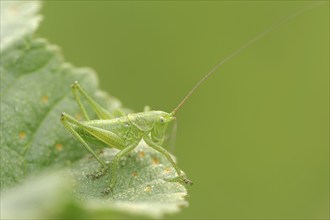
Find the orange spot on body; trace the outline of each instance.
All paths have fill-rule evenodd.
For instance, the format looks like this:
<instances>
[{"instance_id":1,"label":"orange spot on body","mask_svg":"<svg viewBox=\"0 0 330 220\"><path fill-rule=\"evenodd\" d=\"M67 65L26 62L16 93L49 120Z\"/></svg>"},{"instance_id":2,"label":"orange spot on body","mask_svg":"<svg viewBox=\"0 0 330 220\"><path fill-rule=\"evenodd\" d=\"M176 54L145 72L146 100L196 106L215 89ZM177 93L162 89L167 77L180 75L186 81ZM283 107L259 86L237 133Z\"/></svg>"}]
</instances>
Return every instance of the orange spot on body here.
<instances>
[{"instance_id":1,"label":"orange spot on body","mask_svg":"<svg viewBox=\"0 0 330 220\"><path fill-rule=\"evenodd\" d=\"M41 97L41 101L43 104L47 104L49 100L49 97L45 95L46 96Z\"/></svg>"},{"instance_id":2,"label":"orange spot on body","mask_svg":"<svg viewBox=\"0 0 330 220\"><path fill-rule=\"evenodd\" d=\"M20 131L22 132L19 132L19 139L22 140L26 138L26 133L24 131Z\"/></svg>"},{"instance_id":3,"label":"orange spot on body","mask_svg":"<svg viewBox=\"0 0 330 220\"><path fill-rule=\"evenodd\" d=\"M55 146L58 151L62 151L63 145L59 143L55 145Z\"/></svg>"},{"instance_id":4,"label":"orange spot on body","mask_svg":"<svg viewBox=\"0 0 330 220\"><path fill-rule=\"evenodd\" d=\"M158 165L160 162L159 158L155 157L153 157L152 160L152 164L154 165Z\"/></svg>"},{"instance_id":5,"label":"orange spot on body","mask_svg":"<svg viewBox=\"0 0 330 220\"><path fill-rule=\"evenodd\" d=\"M138 173L137 172L133 172L132 175L134 177L138 176Z\"/></svg>"}]
</instances>

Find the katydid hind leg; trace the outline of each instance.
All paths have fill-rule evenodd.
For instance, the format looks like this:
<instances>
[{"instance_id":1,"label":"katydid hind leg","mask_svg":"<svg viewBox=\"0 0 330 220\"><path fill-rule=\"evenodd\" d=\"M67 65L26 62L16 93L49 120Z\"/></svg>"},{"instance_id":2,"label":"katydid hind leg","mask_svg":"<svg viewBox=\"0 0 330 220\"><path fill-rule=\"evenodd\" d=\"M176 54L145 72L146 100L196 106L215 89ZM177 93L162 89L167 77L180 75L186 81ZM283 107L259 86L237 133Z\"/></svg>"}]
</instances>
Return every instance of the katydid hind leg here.
<instances>
[{"instance_id":1,"label":"katydid hind leg","mask_svg":"<svg viewBox=\"0 0 330 220\"><path fill-rule=\"evenodd\" d=\"M87 177L91 177L93 179L97 179L105 175L109 168L109 164L110 163L106 162L106 166L104 167L102 167L96 171L92 173L88 174L87 173Z\"/></svg>"},{"instance_id":2,"label":"katydid hind leg","mask_svg":"<svg viewBox=\"0 0 330 220\"><path fill-rule=\"evenodd\" d=\"M179 178L186 184L191 185L193 184L193 182L187 178L183 171L179 168L172 158L169 152L161 146L152 141L149 137L145 136L143 138L146 143L151 147L166 157L167 159L171 164L177 173Z\"/></svg>"},{"instance_id":3,"label":"katydid hind leg","mask_svg":"<svg viewBox=\"0 0 330 220\"><path fill-rule=\"evenodd\" d=\"M93 155L96 160L101 164L101 168L95 172L90 174L88 174L88 176L93 178L94 179L100 178L102 176L106 173L109 167L109 164L105 162L100 158L97 155L87 143L79 134L74 128L73 125L78 126L87 132L91 132L91 134L97 138L105 143L109 142L110 141L108 140L112 138L111 134L113 134L109 131L104 130L83 125L83 124L70 116L64 113L62 113L61 117L61 121L65 128L72 133L75 138L82 144L89 153ZM114 158L110 165L111 167L111 172L112 177L111 182L115 183L117 162L121 157L125 155L132 150L138 145L134 144L131 149L130 147L124 149L117 154ZM106 138L107 139L102 139L102 137ZM103 131L104 133L101 132Z\"/></svg>"},{"instance_id":4,"label":"katydid hind leg","mask_svg":"<svg viewBox=\"0 0 330 220\"><path fill-rule=\"evenodd\" d=\"M83 122L81 122L77 120L71 116L64 113L62 113L62 117L64 117L67 122L67 124L71 124L76 126L83 130L83 131L88 133L96 139L107 145L120 149L121 149L125 147L125 143L123 139L121 137L114 133L108 130L103 129L98 127L95 127L91 125L87 125Z\"/></svg>"},{"instance_id":5,"label":"katydid hind leg","mask_svg":"<svg viewBox=\"0 0 330 220\"><path fill-rule=\"evenodd\" d=\"M89 120L89 117L87 113L86 109L82 103L80 97L81 96L86 100L99 119L111 119L115 117L110 113L110 112L105 109L94 100L88 95L77 81L75 81L72 85L72 91L75 99L86 120Z\"/></svg>"},{"instance_id":6,"label":"katydid hind leg","mask_svg":"<svg viewBox=\"0 0 330 220\"><path fill-rule=\"evenodd\" d=\"M92 156L99 162L102 167L102 168L106 168L106 164L102 159L98 157L94 150L92 150L92 149L87 143L77 132L70 123L68 119L68 116L64 113L62 113L61 117L61 121L65 128L79 141Z\"/></svg>"}]
</instances>

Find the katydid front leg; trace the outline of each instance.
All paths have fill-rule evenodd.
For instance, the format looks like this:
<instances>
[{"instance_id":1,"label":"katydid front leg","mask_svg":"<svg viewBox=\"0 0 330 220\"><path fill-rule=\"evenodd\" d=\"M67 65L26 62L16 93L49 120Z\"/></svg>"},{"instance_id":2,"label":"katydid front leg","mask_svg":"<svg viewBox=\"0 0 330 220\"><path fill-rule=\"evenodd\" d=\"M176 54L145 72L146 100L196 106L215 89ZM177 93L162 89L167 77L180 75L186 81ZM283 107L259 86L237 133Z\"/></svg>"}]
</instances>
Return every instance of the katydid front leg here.
<instances>
[{"instance_id":1,"label":"katydid front leg","mask_svg":"<svg viewBox=\"0 0 330 220\"><path fill-rule=\"evenodd\" d=\"M151 140L148 136L144 136L143 138L146 143L151 147L166 157L167 159L172 165L176 172L178 176L184 183L189 185L193 185L193 182L187 178L183 171L180 169L179 168L172 158L169 152L164 148Z\"/></svg>"},{"instance_id":2,"label":"katydid front leg","mask_svg":"<svg viewBox=\"0 0 330 220\"><path fill-rule=\"evenodd\" d=\"M115 185L117 177L117 169L120 159L128 154L137 147L138 143L135 143L125 148L124 149L117 153L113 159L110 164L111 174L111 178L109 186L109 187L103 192L107 194L112 191Z\"/></svg>"}]
</instances>

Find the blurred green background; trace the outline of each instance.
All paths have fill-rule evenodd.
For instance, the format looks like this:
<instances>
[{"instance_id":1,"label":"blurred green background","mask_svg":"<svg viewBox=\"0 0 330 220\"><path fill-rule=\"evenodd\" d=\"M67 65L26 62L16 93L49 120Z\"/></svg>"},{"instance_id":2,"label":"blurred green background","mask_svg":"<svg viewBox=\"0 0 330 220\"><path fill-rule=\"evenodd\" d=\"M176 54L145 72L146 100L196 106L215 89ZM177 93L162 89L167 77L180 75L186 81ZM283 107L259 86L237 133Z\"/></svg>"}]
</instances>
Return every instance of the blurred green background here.
<instances>
[{"instance_id":1,"label":"blurred green background","mask_svg":"<svg viewBox=\"0 0 330 220\"><path fill-rule=\"evenodd\" d=\"M329 29L329 3L324 1L322 6L310 10L284 24L237 56L229 62L203 85L178 114L178 129L175 153L181 167L196 184L188 188L190 207L171 217L180 218L325 218L329 217ZM89 66L98 73L102 89L119 98L126 107L140 112L146 104L157 110L171 111L199 79L221 59L265 29L283 18L311 5L315 5L315 1L232 1L167 1L147 2L139 1L124 2L108 1L46 1L42 10L44 20L36 35L47 38L53 43L61 47L66 60L77 66Z\"/></svg>"}]
</instances>

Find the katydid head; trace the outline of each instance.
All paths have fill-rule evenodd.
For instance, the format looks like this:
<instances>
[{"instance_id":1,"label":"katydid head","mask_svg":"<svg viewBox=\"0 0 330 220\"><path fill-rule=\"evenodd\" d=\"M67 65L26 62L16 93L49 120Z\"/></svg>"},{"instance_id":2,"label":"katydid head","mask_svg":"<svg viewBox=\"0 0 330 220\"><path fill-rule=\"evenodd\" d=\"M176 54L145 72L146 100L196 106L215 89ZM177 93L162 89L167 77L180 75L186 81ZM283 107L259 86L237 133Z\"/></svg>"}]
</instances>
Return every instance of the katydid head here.
<instances>
[{"instance_id":1,"label":"katydid head","mask_svg":"<svg viewBox=\"0 0 330 220\"><path fill-rule=\"evenodd\" d=\"M167 129L169 123L175 119L175 117L168 113L161 111L155 111L156 114L154 116L154 123L153 128L150 133L152 140L159 144L161 144L164 142L164 138L166 137L165 133Z\"/></svg>"},{"instance_id":2,"label":"katydid head","mask_svg":"<svg viewBox=\"0 0 330 220\"><path fill-rule=\"evenodd\" d=\"M141 131L150 134L150 136L152 140L159 144L163 143L165 135L165 133L169 123L175 119L175 117L171 114L161 111L149 111L145 112L137 113L133 114L129 114L128 117L131 123L137 128Z\"/></svg>"}]
</instances>

